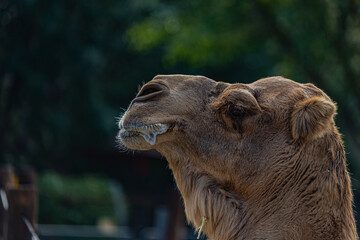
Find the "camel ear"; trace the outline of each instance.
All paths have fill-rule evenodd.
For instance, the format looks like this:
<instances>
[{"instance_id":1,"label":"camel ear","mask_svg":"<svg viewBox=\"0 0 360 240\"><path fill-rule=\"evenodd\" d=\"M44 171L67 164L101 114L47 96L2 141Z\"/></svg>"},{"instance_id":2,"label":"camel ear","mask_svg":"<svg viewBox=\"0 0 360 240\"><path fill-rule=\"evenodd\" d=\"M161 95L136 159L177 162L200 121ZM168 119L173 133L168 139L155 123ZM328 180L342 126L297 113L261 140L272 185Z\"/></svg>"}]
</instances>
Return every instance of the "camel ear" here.
<instances>
[{"instance_id":1,"label":"camel ear","mask_svg":"<svg viewBox=\"0 0 360 240\"><path fill-rule=\"evenodd\" d=\"M327 99L323 97L316 96L303 100L295 105L294 109L291 116L292 135L294 139L306 138L319 136L326 132L331 126L332 120L333 122L333 117L336 111L336 107L334 103Z\"/></svg>"}]
</instances>

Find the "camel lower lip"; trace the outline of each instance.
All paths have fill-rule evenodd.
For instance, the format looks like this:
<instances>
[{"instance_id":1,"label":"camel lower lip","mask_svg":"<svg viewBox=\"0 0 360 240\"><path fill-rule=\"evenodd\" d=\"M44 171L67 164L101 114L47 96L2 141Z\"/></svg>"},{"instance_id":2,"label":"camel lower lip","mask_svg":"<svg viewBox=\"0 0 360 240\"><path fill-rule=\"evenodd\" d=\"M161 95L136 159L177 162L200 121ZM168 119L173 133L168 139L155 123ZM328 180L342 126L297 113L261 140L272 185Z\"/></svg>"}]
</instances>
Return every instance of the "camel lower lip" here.
<instances>
[{"instance_id":1,"label":"camel lower lip","mask_svg":"<svg viewBox=\"0 0 360 240\"><path fill-rule=\"evenodd\" d=\"M121 129L119 133L119 136L122 137L127 137L140 136L140 132L134 131L130 131L123 129Z\"/></svg>"}]
</instances>

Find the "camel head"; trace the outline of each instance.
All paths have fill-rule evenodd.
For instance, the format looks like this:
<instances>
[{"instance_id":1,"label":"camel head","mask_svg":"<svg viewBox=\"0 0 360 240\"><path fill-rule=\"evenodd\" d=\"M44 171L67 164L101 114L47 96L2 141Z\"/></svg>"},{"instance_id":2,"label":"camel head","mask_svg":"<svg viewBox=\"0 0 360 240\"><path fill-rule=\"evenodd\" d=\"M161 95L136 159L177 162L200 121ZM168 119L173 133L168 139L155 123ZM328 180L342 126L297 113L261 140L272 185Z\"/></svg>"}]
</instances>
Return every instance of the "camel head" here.
<instances>
[{"instance_id":1,"label":"camel head","mask_svg":"<svg viewBox=\"0 0 360 240\"><path fill-rule=\"evenodd\" d=\"M202 76L176 75L159 75L143 86L119 122L120 131L118 138L127 148L141 150L156 149L167 158L184 201L187 218L196 227L200 227L202 216L208 219L203 231L212 239L235 239L239 236L255 236L259 238L284 239L313 239L336 239L334 233L343 236L343 231L325 234L320 228L346 228L338 222L323 217L327 214L335 214L334 218L349 218L346 224L354 228L351 206L352 195L341 141L333 120L337 107L326 94L312 84L302 84L280 77L273 77L259 80L250 84L217 82ZM350 234L355 234L353 229Z\"/></svg>"},{"instance_id":2,"label":"camel head","mask_svg":"<svg viewBox=\"0 0 360 240\"><path fill-rule=\"evenodd\" d=\"M216 82L203 76L171 75L159 75L143 86L119 122L119 139L127 148L140 150L157 149L172 161L173 157L177 160L177 155L190 154L191 161L197 161L198 168L214 168L211 173L217 175L214 171L218 171L222 175L235 167L243 170L246 175L252 176L264 166L269 157L278 154L280 150L286 146L294 147L296 141L300 142L310 138L314 138L332 130L335 106L325 94L311 84L304 85L279 77L264 79L251 84L230 84L222 82Z\"/></svg>"}]
</instances>

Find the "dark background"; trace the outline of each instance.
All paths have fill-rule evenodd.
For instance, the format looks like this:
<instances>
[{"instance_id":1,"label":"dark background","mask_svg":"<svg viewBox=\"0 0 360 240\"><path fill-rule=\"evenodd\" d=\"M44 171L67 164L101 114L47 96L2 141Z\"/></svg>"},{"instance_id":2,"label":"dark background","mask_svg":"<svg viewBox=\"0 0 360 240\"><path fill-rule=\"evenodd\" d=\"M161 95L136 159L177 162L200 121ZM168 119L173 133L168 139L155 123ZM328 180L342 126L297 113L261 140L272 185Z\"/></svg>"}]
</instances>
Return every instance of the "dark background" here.
<instances>
[{"instance_id":1,"label":"dark background","mask_svg":"<svg viewBox=\"0 0 360 240\"><path fill-rule=\"evenodd\" d=\"M323 1L297 0L260 0L246 1L224 0L185 0L181 1L169 0L98 0L0 0L0 164L12 164L17 169L32 166L39 174L39 190L40 198L39 223L96 224L98 217L105 213L115 219L108 207L99 208L98 213L91 214L82 201L102 194L104 181L113 179L122 185L127 202L129 224L136 230L152 224L154 209L157 205L165 204L176 189L165 160L153 152L144 153L122 152L116 148L117 118L125 109L142 84L150 80L157 74L179 73L204 75L218 81L249 83L263 77L279 75L301 82L312 82L324 90L338 105L337 124L342 132L355 193L360 187L360 115L360 2L355 0ZM99 197L89 205L108 206L106 198ZM76 199L77 194L84 196Z\"/></svg>"}]
</instances>

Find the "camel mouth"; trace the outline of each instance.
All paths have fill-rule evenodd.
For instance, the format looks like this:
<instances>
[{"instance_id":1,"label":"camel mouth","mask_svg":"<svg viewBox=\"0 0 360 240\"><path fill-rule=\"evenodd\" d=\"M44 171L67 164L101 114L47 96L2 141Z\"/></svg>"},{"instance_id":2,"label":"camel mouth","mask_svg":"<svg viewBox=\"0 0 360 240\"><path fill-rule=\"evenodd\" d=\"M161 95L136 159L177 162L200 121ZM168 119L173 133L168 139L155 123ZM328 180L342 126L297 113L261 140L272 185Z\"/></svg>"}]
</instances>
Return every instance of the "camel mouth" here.
<instances>
[{"instance_id":1,"label":"camel mouth","mask_svg":"<svg viewBox=\"0 0 360 240\"><path fill-rule=\"evenodd\" d=\"M145 141L149 143L151 145L155 145L156 143L156 136L165 133L169 128L170 127L166 124L161 123L147 124L138 124L124 125L121 121L119 124L120 131L119 134L120 139L123 139L137 137L143 137Z\"/></svg>"},{"instance_id":2,"label":"camel mouth","mask_svg":"<svg viewBox=\"0 0 360 240\"><path fill-rule=\"evenodd\" d=\"M123 125L121 122L119 125L120 130L124 130L130 132L146 133L147 132L159 131L165 127L166 126L167 128L167 124L160 123L148 124L139 124Z\"/></svg>"}]
</instances>

